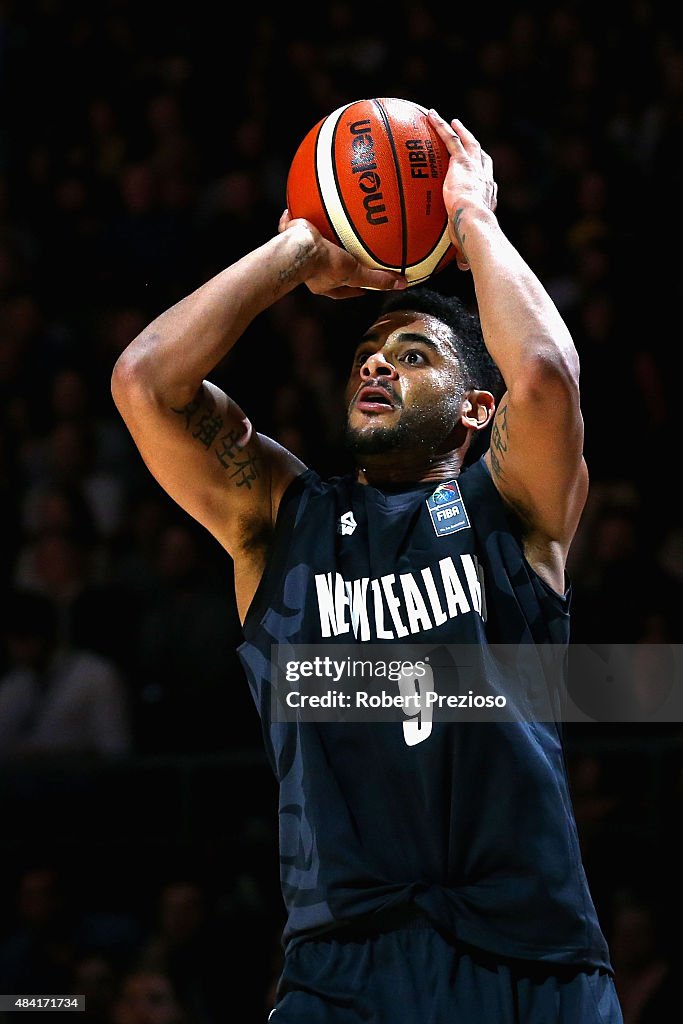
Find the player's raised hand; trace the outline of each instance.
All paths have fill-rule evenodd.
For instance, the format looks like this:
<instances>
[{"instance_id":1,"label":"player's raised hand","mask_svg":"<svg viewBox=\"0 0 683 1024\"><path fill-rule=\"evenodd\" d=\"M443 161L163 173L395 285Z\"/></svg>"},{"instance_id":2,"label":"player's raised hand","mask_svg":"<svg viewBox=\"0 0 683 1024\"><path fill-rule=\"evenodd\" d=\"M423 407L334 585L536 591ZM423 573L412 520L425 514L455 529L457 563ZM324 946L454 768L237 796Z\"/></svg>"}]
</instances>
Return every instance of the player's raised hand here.
<instances>
[{"instance_id":1,"label":"player's raised hand","mask_svg":"<svg viewBox=\"0 0 683 1024\"><path fill-rule=\"evenodd\" d=\"M443 186L443 196L448 215L451 239L458 253L457 262L460 270L470 269L464 253L463 238L459 230L459 220L466 206L479 206L495 212L497 201L497 186L493 174L493 164L490 155L484 151L475 136L457 119L447 122L434 110L429 110L429 116L432 124L446 146L450 157L449 167Z\"/></svg>"},{"instance_id":2,"label":"player's raised hand","mask_svg":"<svg viewBox=\"0 0 683 1024\"><path fill-rule=\"evenodd\" d=\"M406 287L406 280L402 275L392 272L367 268L342 247L325 239L314 225L301 218L292 218L286 208L279 219L278 232L297 230L301 235L299 259L311 269L304 282L312 293L335 299L343 299L362 296L369 290L386 291Z\"/></svg>"}]
</instances>

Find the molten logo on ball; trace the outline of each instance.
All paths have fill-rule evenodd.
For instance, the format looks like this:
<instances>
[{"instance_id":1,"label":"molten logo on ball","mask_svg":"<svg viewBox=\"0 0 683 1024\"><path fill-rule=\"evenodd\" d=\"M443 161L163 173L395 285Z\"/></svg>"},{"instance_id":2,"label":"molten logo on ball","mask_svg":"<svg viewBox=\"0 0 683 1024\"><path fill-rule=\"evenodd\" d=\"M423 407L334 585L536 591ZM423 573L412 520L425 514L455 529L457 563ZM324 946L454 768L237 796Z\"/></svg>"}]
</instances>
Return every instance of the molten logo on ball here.
<instances>
[{"instance_id":1,"label":"molten logo on ball","mask_svg":"<svg viewBox=\"0 0 683 1024\"><path fill-rule=\"evenodd\" d=\"M370 129L370 120L356 121L349 125L349 130L352 136L352 150L351 169L353 174L360 174L358 185L364 194L363 205L366 212L366 219L370 224L377 225L388 223L388 217L381 215L386 213L386 208L381 191L381 179L376 170L376 160L374 143Z\"/></svg>"}]
</instances>

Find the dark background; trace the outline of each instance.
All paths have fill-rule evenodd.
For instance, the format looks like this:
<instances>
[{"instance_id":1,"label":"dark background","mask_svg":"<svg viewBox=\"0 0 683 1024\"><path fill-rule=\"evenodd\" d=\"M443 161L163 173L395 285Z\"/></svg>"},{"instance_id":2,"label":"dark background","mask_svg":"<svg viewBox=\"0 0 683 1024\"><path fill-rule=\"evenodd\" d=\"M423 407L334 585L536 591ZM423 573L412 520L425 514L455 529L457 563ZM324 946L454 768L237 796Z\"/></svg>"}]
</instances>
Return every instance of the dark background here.
<instances>
[{"instance_id":1,"label":"dark background","mask_svg":"<svg viewBox=\"0 0 683 1024\"><path fill-rule=\"evenodd\" d=\"M678 642L683 580L683 530L678 506L681 259L680 159L683 152L683 42L673 6L648 2L508 5L494 17L488 6L396 3L385 9L333 2L305 15L284 4L228 12L198 1L182 9L118 0L94 3L0 2L0 581L6 600L0 661L0 717L16 663L17 589L41 595L55 613L61 649L96 654L101 671L114 674L123 723L116 751L94 741L74 711L73 738L63 744L3 742L0 722L0 991L89 992L89 1016L125 1024L215 1024L238 988L246 1021L265 1019L277 966L282 909L277 879L275 785L261 751L259 722L234 650L240 640L229 559L209 536L167 499L145 469L111 401L110 374L117 356L148 321L274 232L283 207L287 164L308 128L342 103L363 97L400 95L464 120L495 159L501 225L542 279L569 324L580 355L591 495L568 564L574 587L574 640L586 643L668 644ZM683 809L683 728L626 723L567 727L568 757L587 873L612 950L629 1023L675 1020L681 952L680 816ZM340 472L347 460L340 442L339 385L368 305L317 300L302 287L262 315L212 378L243 404L254 423L324 474ZM433 283L472 302L471 280L450 266Z\"/></svg>"}]
</instances>

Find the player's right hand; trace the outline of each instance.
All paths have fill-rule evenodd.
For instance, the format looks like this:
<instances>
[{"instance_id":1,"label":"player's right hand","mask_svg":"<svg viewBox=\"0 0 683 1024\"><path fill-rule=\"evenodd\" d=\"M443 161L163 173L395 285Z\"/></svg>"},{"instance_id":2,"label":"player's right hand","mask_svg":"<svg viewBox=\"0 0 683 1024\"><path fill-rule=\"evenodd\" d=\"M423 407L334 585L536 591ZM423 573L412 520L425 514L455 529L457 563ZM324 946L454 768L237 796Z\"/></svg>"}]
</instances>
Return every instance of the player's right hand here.
<instances>
[{"instance_id":1,"label":"player's right hand","mask_svg":"<svg viewBox=\"0 0 683 1024\"><path fill-rule=\"evenodd\" d=\"M302 218L292 218L286 208L279 219L278 232L296 230L301 232L301 259L307 270L305 284L312 293L334 299L343 299L362 296L368 290L387 291L408 287L404 276L393 272L373 269L365 266L342 247L325 239L315 226Z\"/></svg>"}]
</instances>

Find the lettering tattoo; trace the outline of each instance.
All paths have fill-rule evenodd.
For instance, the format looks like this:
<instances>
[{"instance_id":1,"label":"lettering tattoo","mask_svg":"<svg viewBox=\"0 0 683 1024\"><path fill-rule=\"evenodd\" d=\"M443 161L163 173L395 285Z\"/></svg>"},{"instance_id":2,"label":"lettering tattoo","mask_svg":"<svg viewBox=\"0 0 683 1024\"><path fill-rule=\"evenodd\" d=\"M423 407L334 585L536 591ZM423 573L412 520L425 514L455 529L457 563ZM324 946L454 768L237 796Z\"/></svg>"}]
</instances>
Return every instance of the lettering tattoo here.
<instances>
[{"instance_id":1,"label":"lettering tattoo","mask_svg":"<svg viewBox=\"0 0 683 1024\"><path fill-rule=\"evenodd\" d=\"M252 483L259 478L259 468L260 458L256 456L244 453L244 458L240 460L236 459L233 464L235 468L233 472L229 474L231 479L237 477L236 482L237 487L246 486L250 491Z\"/></svg>"},{"instance_id":2,"label":"lettering tattoo","mask_svg":"<svg viewBox=\"0 0 683 1024\"><path fill-rule=\"evenodd\" d=\"M186 431L207 451L212 450L224 470L228 471L228 477L239 487L245 487L250 490L253 483L260 478L260 457L245 451L245 443L251 435L241 435L236 427L226 427L224 418L215 412L216 402L211 394L204 392L181 408L171 408L171 411L184 418Z\"/></svg>"},{"instance_id":3,"label":"lettering tattoo","mask_svg":"<svg viewBox=\"0 0 683 1024\"><path fill-rule=\"evenodd\" d=\"M171 407L171 411L185 418L185 429L188 430L192 421L193 416L198 412L202 404L201 398L198 396L182 407L178 408Z\"/></svg>"},{"instance_id":4,"label":"lettering tattoo","mask_svg":"<svg viewBox=\"0 0 683 1024\"><path fill-rule=\"evenodd\" d=\"M218 444L213 448L221 465L225 469L230 468L240 451L238 443L239 439L238 431L233 427L220 437Z\"/></svg>"},{"instance_id":5,"label":"lettering tattoo","mask_svg":"<svg viewBox=\"0 0 683 1024\"><path fill-rule=\"evenodd\" d=\"M461 222L464 212L464 208L458 208L455 213L453 220L453 227L463 256L466 256L465 249L466 233L461 230Z\"/></svg>"},{"instance_id":6,"label":"lettering tattoo","mask_svg":"<svg viewBox=\"0 0 683 1024\"><path fill-rule=\"evenodd\" d=\"M496 413L491 434L491 441L489 450L491 465L496 475L500 478L504 478L503 462L508 449L508 403L506 398Z\"/></svg>"},{"instance_id":7,"label":"lettering tattoo","mask_svg":"<svg viewBox=\"0 0 683 1024\"><path fill-rule=\"evenodd\" d=\"M300 269L308 260L312 254L315 247L313 242L302 242L297 247L292 264L288 267L280 270L278 277L279 282L286 284L296 278Z\"/></svg>"},{"instance_id":8,"label":"lettering tattoo","mask_svg":"<svg viewBox=\"0 0 683 1024\"><path fill-rule=\"evenodd\" d=\"M196 428L191 435L195 438L208 450L223 426L223 418L210 412L205 412L199 418L196 425Z\"/></svg>"}]
</instances>

